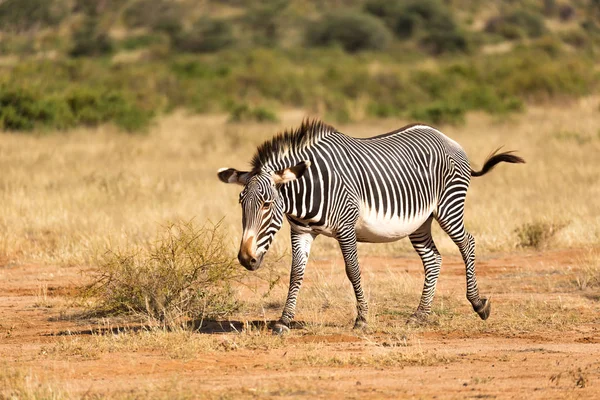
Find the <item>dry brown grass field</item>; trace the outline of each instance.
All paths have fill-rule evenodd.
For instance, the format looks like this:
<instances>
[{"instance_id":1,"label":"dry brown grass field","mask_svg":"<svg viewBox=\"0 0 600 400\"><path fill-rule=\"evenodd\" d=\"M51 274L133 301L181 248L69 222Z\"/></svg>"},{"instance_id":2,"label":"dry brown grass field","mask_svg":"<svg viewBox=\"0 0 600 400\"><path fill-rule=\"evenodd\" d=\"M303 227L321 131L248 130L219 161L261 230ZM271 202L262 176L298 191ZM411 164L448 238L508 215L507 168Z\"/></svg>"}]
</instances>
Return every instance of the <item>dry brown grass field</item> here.
<instances>
[{"instance_id":1,"label":"dry brown grass field","mask_svg":"<svg viewBox=\"0 0 600 400\"><path fill-rule=\"evenodd\" d=\"M197 117L180 113L160 119L147 135L127 135L108 128L36 135L0 134L0 398L385 398L596 398L600 385L600 115L598 98L586 98L573 103L531 107L525 113L504 118L470 113L464 126L441 128L465 148L476 168L494 148L515 149L528 161L526 165L501 165L488 176L473 179L467 199L466 224L477 240L479 290L494 299L491 318L482 322L470 308L464 294L464 268L457 249L438 228L435 238L444 260L431 320L421 327L404 324L417 304L422 284L422 265L407 241L360 246L364 284L370 304L370 326L367 331L352 332L354 300L335 241L327 238L317 238L300 295L295 329L283 337L272 336L266 325L279 316L287 289L289 238L285 228L278 234L266 269L256 274L243 272L244 281L234 288L243 306L226 320L204 322L197 330L162 330L136 319L82 317L78 288L89 282L98 255L106 250L146 245L169 221L222 221L232 257L236 254L241 232L241 214L237 201L238 188L218 182L215 171L220 167L246 168L257 144L284 128L296 126L305 114L297 110L284 113L279 124L228 124L225 116ZM336 126L352 136L370 136L397 128L410 121L386 120ZM275 275L282 277L270 292L267 287Z\"/></svg>"}]
</instances>

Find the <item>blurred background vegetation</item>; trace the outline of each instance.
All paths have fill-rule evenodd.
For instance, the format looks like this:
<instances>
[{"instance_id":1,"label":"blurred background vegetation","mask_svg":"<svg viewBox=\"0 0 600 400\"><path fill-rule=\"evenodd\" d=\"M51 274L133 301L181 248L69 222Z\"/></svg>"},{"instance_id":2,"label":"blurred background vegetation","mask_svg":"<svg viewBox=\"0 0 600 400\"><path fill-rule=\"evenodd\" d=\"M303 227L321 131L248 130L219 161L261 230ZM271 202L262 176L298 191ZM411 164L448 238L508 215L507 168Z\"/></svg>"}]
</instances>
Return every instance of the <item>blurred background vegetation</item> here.
<instances>
[{"instance_id":1,"label":"blurred background vegetation","mask_svg":"<svg viewBox=\"0 0 600 400\"><path fill-rule=\"evenodd\" d=\"M600 0L510 0L498 1L470 0L334 0L330 1L302 0L0 0L0 131L47 131L110 123L129 131L144 131L156 116L181 108L194 113L229 113L231 121L274 121L284 108L300 108L334 121L347 122L386 117L398 117L440 124L459 124L470 109L501 115L522 111L528 104L568 100L595 92L600 78L598 55L600 48Z\"/></svg>"}]
</instances>

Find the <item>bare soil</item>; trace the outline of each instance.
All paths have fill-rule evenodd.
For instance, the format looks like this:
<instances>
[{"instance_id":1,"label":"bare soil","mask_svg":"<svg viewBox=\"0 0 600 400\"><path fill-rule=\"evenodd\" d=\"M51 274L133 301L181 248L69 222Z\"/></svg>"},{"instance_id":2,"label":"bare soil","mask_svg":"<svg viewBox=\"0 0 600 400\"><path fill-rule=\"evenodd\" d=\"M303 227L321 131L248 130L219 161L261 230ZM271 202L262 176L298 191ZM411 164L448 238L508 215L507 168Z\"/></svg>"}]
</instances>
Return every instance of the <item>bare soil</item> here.
<instances>
[{"instance_id":1,"label":"bare soil","mask_svg":"<svg viewBox=\"0 0 600 400\"><path fill-rule=\"evenodd\" d=\"M194 335L224 345L179 358L167 349L138 347L116 351L93 350L100 336L134 333L118 333L119 325L114 323L103 330L94 322L73 318L66 306L87 274L78 268L12 264L0 265L0 369L21 371L53 386L75 398L94 396L124 397L247 398L261 397L284 398L522 398L538 399L559 398L600 398L600 293L596 290L576 288L570 272L581 250L547 251L548 252L497 255L478 260L478 275L482 294L493 295L492 315L488 321L474 321L464 295L464 267L459 257L445 257L437 297L457 298L459 317L468 321L463 329L458 323L449 328L433 325L403 332L404 316L381 317L371 332L353 332L349 323L322 329L316 332L299 327L282 339L272 339L264 328L264 341L254 345L236 345L236 338L248 323L243 320L207 322ZM363 261L366 285L372 284L380 272L391 270L406 272L417 280L421 280L422 270L415 258L366 257ZM581 318L560 324L539 321L532 325L532 311L518 315L518 304L532 300L564 304L564 312L559 307L555 314L577 311ZM340 260L317 260L309 266L313 271L339 264ZM486 330L486 325L503 318L513 318L516 324L510 329L503 324ZM309 274L300 296L307 296L318 276ZM307 323L309 316L299 314L298 319ZM547 312L542 318L561 318ZM275 319L279 309L266 314ZM394 357L404 354L408 357L403 361ZM82 351L76 351L74 343L81 345ZM529 327L519 330L520 322Z\"/></svg>"}]
</instances>

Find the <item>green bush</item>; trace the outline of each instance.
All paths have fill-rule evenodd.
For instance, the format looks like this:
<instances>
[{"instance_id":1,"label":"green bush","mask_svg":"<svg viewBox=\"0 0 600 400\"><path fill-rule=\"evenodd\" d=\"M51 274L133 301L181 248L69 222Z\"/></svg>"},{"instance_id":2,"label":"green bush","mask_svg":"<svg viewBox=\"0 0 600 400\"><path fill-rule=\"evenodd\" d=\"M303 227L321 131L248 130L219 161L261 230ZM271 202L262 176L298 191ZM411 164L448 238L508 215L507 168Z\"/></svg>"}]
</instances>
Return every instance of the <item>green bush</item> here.
<instances>
[{"instance_id":1,"label":"green bush","mask_svg":"<svg viewBox=\"0 0 600 400\"><path fill-rule=\"evenodd\" d=\"M37 95L27 90L2 87L0 90L0 129L11 131L22 131L31 130L38 124L55 127L66 127L72 125L73 120L70 112L63 102L53 97L42 99Z\"/></svg>"},{"instance_id":2,"label":"green bush","mask_svg":"<svg viewBox=\"0 0 600 400\"><path fill-rule=\"evenodd\" d=\"M238 308L239 304L234 295L232 284L239 274L239 268L234 259L228 255L226 237L219 225L207 225L197 228L191 223L171 223L157 240L141 249L109 250L97 262L93 283L84 290L90 312L96 315L108 315L131 314L139 316L145 320L155 321L165 327L172 328L182 327L195 320L226 316Z\"/></svg>"},{"instance_id":3,"label":"green bush","mask_svg":"<svg viewBox=\"0 0 600 400\"><path fill-rule=\"evenodd\" d=\"M114 47L112 41L107 33L99 29L98 19L92 17L88 17L80 28L73 33L73 46L69 54L74 57L89 56L99 56L111 53Z\"/></svg>"},{"instance_id":4,"label":"green bush","mask_svg":"<svg viewBox=\"0 0 600 400\"><path fill-rule=\"evenodd\" d=\"M417 108L411 113L411 117L418 121L436 124L462 124L464 121L466 110L459 105L454 105L439 101L432 104Z\"/></svg>"},{"instance_id":5,"label":"green bush","mask_svg":"<svg viewBox=\"0 0 600 400\"><path fill-rule=\"evenodd\" d=\"M253 121L254 122L278 122L278 118L276 113L266 108L261 106L254 108L249 107L247 104L238 104L233 106L230 112L229 121L233 123Z\"/></svg>"},{"instance_id":6,"label":"green bush","mask_svg":"<svg viewBox=\"0 0 600 400\"><path fill-rule=\"evenodd\" d=\"M306 32L306 43L311 46L318 47L337 45L341 46L344 50L351 53L366 50L378 50L385 49L391 41L391 34L384 24L378 19L367 14L352 12L342 12L338 13L325 15L320 21L310 24Z\"/></svg>"},{"instance_id":7,"label":"green bush","mask_svg":"<svg viewBox=\"0 0 600 400\"><path fill-rule=\"evenodd\" d=\"M129 130L147 126L153 116L178 108L185 108L194 112L228 112L234 120L268 121L274 119L272 113L255 106L259 104L271 107L300 107L315 113L332 116L339 120L358 120L366 116L416 118L436 123L459 123L464 113L474 109L494 113L507 113L521 110L527 102L555 98L573 98L597 91L600 77L594 68L594 59L585 52L579 57L573 57L572 53L552 50L553 43L542 38L515 47L507 53L470 56L419 63L397 60L394 55L371 53L349 54L340 48L268 49L264 48L223 50L217 54L173 54L167 59L149 58L139 63L112 64L103 58L52 59L31 59L0 68L0 87L11 90L14 105L2 111L5 129L15 130L45 128L57 129L113 123ZM166 40L164 35L150 34Z\"/></svg>"},{"instance_id":8,"label":"green bush","mask_svg":"<svg viewBox=\"0 0 600 400\"><path fill-rule=\"evenodd\" d=\"M543 18L539 15L523 10L516 10L508 14L494 17L487 21L484 30L488 33L492 33L500 35L508 39L517 39L523 37L529 37L534 38L542 36L547 30Z\"/></svg>"},{"instance_id":9,"label":"green bush","mask_svg":"<svg viewBox=\"0 0 600 400\"><path fill-rule=\"evenodd\" d=\"M275 0L277 1L261 2L260 4L250 6L243 18L243 22L245 26L251 33L253 42L262 45L269 46L273 46L278 44L285 29L286 23L282 16L289 4L287 0Z\"/></svg>"},{"instance_id":10,"label":"green bush","mask_svg":"<svg viewBox=\"0 0 600 400\"><path fill-rule=\"evenodd\" d=\"M68 14L68 7L66 1L62 0L57 0L53 1L47 0L5 0L0 2L0 31L10 31L21 32L39 28L49 27L58 25Z\"/></svg>"},{"instance_id":11,"label":"green bush","mask_svg":"<svg viewBox=\"0 0 600 400\"><path fill-rule=\"evenodd\" d=\"M448 52L469 52L470 45L468 37L458 26L450 9L439 0L411 0L403 2L397 2L382 0L371 0L365 4L365 11L382 19L393 32L401 39L406 39L418 36L421 47L430 53L437 54Z\"/></svg>"},{"instance_id":12,"label":"green bush","mask_svg":"<svg viewBox=\"0 0 600 400\"><path fill-rule=\"evenodd\" d=\"M576 59L568 57L561 57L554 59L545 52L534 51L530 48L525 47L518 50L512 55L504 57L491 57L481 68L487 68L489 81L495 83L499 92L503 94L515 96L531 100L536 100L559 96L579 96L593 92L597 81L590 63L584 59Z\"/></svg>"},{"instance_id":13,"label":"green bush","mask_svg":"<svg viewBox=\"0 0 600 400\"><path fill-rule=\"evenodd\" d=\"M152 116L151 112L145 111L126 99L124 95L117 91L110 91L96 90L84 88L78 88L69 92L65 95L64 99L72 114L74 122L73 126L81 125L86 126L97 126L103 123L113 122L118 126L130 132L142 130L147 127Z\"/></svg>"},{"instance_id":14,"label":"green bush","mask_svg":"<svg viewBox=\"0 0 600 400\"><path fill-rule=\"evenodd\" d=\"M89 16L97 17L103 14L110 12L117 12L127 3L122 0L74 0L73 9L74 12L82 13Z\"/></svg>"},{"instance_id":15,"label":"green bush","mask_svg":"<svg viewBox=\"0 0 600 400\"><path fill-rule=\"evenodd\" d=\"M227 21L218 19L212 19L207 17L203 17L194 23L193 28L189 31L180 33L175 42L175 48L180 51L196 53L204 53L215 52L231 46L235 41L232 28L231 23Z\"/></svg>"},{"instance_id":16,"label":"green bush","mask_svg":"<svg viewBox=\"0 0 600 400\"><path fill-rule=\"evenodd\" d=\"M590 42L590 37L586 33L581 30L577 29L569 30L561 32L561 40L565 43L579 49L587 46Z\"/></svg>"},{"instance_id":17,"label":"green bush","mask_svg":"<svg viewBox=\"0 0 600 400\"><path fill-rule=\"evenodd\" d=\"M116 91L95 90L90 88L73 88L61 94L48 94L32 91L23 87L4 88L0 88L0 129L10 131L28 131L36 128L59 129L65 129L77 126L95 126L105 123L112 122L123 129L129 131L138 131L147 127L152 117L152 113L141 109L126 99L124 95Z\"/></svg>"},{"instance_id":18,"label":"green bush","mask_svg":"<svg viewBox=\"0 0 600 400\"><path fill-rule=\"evenodd\" d=\"M469 52L471 47L470 41L465 33L459 30L454 27L450 27L446 30L440 26L431 29L420 41L421 47L429 53L431 54L438 55L443 53L464 52Z\"/></svg>"},{"instance_id":19,"label":"green bush","mask_svg":"<svg viewBox=\"0 0 600 400\"><path fill-rule=\"evenodd\" d=\"M165 24L165 21L182 21L185 11L182 7L179 2L166 0L136 0L129 5L125 10L123 14L123 20L128 28L148 28L154 30Z\"/></svg>"},{"instance_id":20,"label":"green bush","mask_svg":"<svg viewBox=\"0 0 600 400\"><path fill-rule=\"evenodd\" d=\"M156 44L165 44L165 40L169 40L164 37L164 36L156 34L141 34L127 37L119 43L120 47L127 50L133 50L141 48L146 48Z\"/></svg>"}]
</instances>

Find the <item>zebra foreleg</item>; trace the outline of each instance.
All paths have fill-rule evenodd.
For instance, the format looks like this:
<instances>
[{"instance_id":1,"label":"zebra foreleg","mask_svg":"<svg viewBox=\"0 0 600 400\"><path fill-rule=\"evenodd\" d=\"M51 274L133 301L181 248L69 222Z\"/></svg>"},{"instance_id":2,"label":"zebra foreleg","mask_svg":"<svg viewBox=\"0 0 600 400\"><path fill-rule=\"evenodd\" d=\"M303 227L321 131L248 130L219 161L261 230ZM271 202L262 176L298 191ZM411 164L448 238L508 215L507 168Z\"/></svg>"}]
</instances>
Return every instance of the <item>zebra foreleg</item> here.
<instances>
[{"instance_id":1,"label":"zebra foreleg","mask_svg":"<svg viewBox=\"0 0 600 400\"><path fill-rule=\"evenodd\" d=\"M290 281L287 299L284 308L281 318L273 327L273 334L282 334L289 331L289 326L295 315L295 311L297 298L303 279L306 265L309 257L312 242L316 236L310 233L297 233L293 229L291 233L292 255L292 264L290 276Z\"/></svg>"},{"instance_id":2,"label":"zebra foreleg","mask_svg":"<svg viewBox=\"0 0 600 400\"><path fill-rule=\"evenodd\" d=\"M431 312L433 298L435 294L436 286L440 272L442 260L441 256L436 247L431 234L431 224L434 217L430 217L420 228L409 236L411 242L415 250L419 255L422 261L424 269L424 284L420 302L416 311L408 322L419 322L425 320Z\"/></svg>"},{"instance_id":3,"label":"zebra foreleg","mask_svg":"<svg viewBox=\"0 0 600 400\"><path fill-rule=\"evenodd\" d=\"M361 284L361 275L359 265L357 250L357 242L355 230L351 229L346 232L338 233L337 237L344 260L346 273L353 287L357 302L357 316L355 322L354 329L361 329L367 326L368 305L367 305Z\"/></svg>"}]
</instances>

